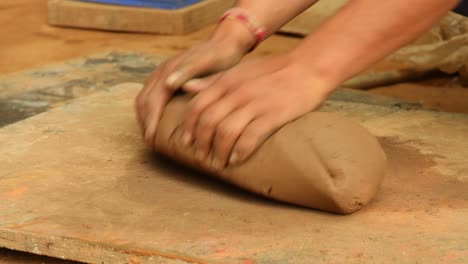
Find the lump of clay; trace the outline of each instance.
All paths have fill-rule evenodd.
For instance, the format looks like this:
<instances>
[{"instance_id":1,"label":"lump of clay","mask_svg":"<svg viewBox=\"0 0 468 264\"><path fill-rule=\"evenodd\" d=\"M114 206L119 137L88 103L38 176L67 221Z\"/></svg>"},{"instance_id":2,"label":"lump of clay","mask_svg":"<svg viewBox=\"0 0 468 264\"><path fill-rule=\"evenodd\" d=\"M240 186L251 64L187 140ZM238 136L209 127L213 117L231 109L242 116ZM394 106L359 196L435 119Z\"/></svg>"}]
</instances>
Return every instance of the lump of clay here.
<instances>
[{"instance_id":1,"label":"lump of clay","mask_svg":"<svg viewBox=\"0 0 468 264\"><path fill-rule=\"evenodd\" d=\"M186 108L191 98L188 94L174 97L166 108L159 126L156 139L156 150L161 153L190 167L209 173L216 177L253 192L278 200L311 208L337 213L348 214L356 211L369 202L376 193L382 180L386 167L386 157L376 138L356 123L337 114L322 112L312 112L286 125L268 138L258 150L244 163L218 171L212 170L208 162L205 164L196 160L190 147L184 147L181 141L181 127L184 117Z\"/></svg>"}]
</instances>

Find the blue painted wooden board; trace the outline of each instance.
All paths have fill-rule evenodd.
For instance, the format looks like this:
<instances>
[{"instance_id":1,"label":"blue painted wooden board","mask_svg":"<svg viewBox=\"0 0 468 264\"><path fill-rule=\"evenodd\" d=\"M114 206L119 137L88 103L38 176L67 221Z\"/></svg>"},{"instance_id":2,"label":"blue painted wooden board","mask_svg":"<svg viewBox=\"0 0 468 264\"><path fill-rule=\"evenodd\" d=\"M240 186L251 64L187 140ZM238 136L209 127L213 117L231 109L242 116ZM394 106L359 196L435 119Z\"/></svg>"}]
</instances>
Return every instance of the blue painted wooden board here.
<instances>
[{"instance_id":1,"label":"blue painted wooden board","mask_svg":"<svg viewBox=\"0 0 468 264\"><path fill-rule=\"evenodd\" d=\"M182 8L202 1L204 0L81 0L79 1L90 2L108 4L128 6L141 7L153 8L168 9L175 9Z\"/></svg>"}]
</instances>

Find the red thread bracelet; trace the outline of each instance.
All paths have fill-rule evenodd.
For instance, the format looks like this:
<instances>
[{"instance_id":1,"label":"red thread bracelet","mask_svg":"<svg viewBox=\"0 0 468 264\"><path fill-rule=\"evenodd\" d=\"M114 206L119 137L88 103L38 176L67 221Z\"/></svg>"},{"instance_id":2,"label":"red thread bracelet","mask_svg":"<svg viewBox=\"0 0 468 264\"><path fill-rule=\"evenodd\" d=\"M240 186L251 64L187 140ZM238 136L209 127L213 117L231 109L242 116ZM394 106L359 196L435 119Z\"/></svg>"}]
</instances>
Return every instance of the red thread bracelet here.
<instances>
[{"instance_id":1,"label":"red thread bracelet","mask_svg":"<svg viewBox=\"0 0 468 264\"><path fill-rule=\"evenodd\" d=\"M227 19L230 19L240 21L251 32L253 36L255 41L249 52L253 51L266 37L266 32L264 28L260 27L254 18L247 13L247 11L239 8L232 8L224 13L224 15L220 18L219 23Z\"/></svg>"}]
</instances>

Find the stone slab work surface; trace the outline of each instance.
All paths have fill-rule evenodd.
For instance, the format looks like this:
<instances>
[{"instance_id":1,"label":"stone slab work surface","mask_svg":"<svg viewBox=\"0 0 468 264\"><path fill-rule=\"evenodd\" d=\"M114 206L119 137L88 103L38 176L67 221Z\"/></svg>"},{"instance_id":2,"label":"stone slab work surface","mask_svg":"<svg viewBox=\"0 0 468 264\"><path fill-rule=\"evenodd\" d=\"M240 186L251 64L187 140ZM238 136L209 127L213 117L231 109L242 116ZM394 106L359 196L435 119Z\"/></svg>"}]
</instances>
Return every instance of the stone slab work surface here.
<instances>
[{"instance_id":1,"label":"stone slab work surface","mask_svg":"<svg viewBox=\"0 0 468 264\"><path fill-rule=\"evenodd\" d=\"M466 161L468 154L468 116L329 100L321 111L338 112L358 122L379 138L388 158L389 170L375 199L366 207L352 215L345 216L326 213L267 200L201 174L186 169L154 154L144 146L135 118L133 103L140 86L127 84L65 104L49 111L0 129L0 247L92 263L367 263L468 263L468 165Z\"/></svg>"}]
</instances>

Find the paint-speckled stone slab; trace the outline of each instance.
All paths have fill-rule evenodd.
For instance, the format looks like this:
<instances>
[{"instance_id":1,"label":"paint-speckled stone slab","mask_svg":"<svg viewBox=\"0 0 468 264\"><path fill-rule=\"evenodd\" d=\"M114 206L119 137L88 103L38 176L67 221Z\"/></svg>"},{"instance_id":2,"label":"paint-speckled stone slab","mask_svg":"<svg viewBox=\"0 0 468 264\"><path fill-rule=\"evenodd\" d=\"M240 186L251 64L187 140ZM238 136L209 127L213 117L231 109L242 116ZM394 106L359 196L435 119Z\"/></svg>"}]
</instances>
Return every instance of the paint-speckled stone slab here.
<instances>
[{"instance_id":1,"label":"paint-speckled stone slab","mask_svg":"<svg viewBox=\"0 0 468 264\"><path fill-rule=\"evenodd\" d=\"M0 77L0 127L4 126L59 106L67 101L101 91L105 91L117 84L125 82L143 82L147 76L151 73L161 61L161 57L147 54L124 52L111 52L86 57L7 75Z\"/></svg>"},{"instance_id":2,"label":"paint-speckled stone slab","mask_svg":"<svg viewBox=\"0 0 468 264\"><path fill-rule=\"evenodd\" d=\"M383 107L365 104L334 101L327 103L324 110L341 112L357 120L380 138L390 159L390 171L375 202L352 216L333 215L268 201L202 175L179 167L148 152L142 144L133 111L133 99L141 85L120 86L73 102L4 128L0 132L0 246L58 257L96 263L380 263L463 263L468 261L468 191L467 149L468 120L466 116Z\"/></svg>"}]
</instances>

